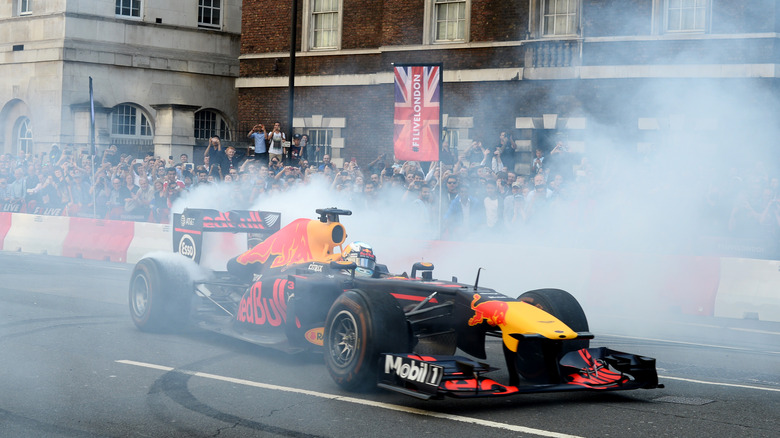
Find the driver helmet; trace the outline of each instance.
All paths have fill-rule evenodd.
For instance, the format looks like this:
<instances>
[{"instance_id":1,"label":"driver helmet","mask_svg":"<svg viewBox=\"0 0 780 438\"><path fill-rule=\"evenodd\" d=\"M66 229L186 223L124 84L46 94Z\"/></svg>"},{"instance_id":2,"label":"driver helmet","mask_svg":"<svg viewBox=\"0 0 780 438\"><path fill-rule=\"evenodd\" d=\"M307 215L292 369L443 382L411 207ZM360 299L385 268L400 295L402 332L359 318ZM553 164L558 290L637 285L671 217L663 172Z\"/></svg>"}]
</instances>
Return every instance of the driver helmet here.
<instances>
[{"instance_id":1,"label":"driver helmet","mask_svg":"<svg viewBox=\"0 0 780 438\"><path fill-rule=\"evenodd\" d=\"M364 242L356 241L346 246L342 254L343 260L353 262L357 265L356 272L366 276L372 276L374 272L376 259L372 247Z\"/></svg>"}]
</instances>

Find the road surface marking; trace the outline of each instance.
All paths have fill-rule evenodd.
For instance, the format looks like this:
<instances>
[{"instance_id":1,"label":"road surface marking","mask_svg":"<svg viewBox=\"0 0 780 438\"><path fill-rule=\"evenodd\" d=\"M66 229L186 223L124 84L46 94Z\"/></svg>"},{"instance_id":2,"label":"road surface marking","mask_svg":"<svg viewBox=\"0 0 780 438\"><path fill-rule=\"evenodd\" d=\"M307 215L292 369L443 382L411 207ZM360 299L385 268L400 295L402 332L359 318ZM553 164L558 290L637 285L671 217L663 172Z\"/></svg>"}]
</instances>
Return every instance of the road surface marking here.
<instances>
[{"instance_id":1,"label":"road surface marking","mask_svg":"<svg viewBox=\"0 0 780 438\"><path fill-rule=\"evenodd\" d=\"M293 393L357 404L418 415L426 416L472 424L480 426L489 427L539 436L558 438L582 438L577 436L521 426L449 414L429 411L397 405L386 403L307 390L262 383L258 382L193 371L177 369L171 367L128 360L116 360L119 363L169 372L172 371L193 376L248 386L266 389Z\"/></svg>"},{"instance_id":2,"label":"road surface marking","mask_svg":"<svg viewBox=\"0 0 780 438\"><path fill-rule=\"evenodd\" d=\"M639 337L633 336L625 336L621 335L601 333L599 337L609 337L625 339L630 339L646 341L659 342L673 344L689 345L694 346L713 348L726 349L750 352L757 350L740 347L735 347L719 345L708 344L679 341L663 339Z\"/></svg>"},{"instance_id":3,"label":"road surface marking","mask_svg":"<svg viewBox=\"0 0 780 438\"><path fill-rule=\"evenodd\" d=\"M780 335L780 332L775 332L763 330L754 329L742 328L730 328L731 330L748 332L755 333L773 335Z\"/></svg>"},{"instance_id":4,"label":"road surface marking","mask_svg":"<svg viewBox=\"0 0 780 438\"><path fill-rule=\"evenodd\" d=\"M666 379L683 381L702 384L711 385L731 387L735 387L747 389L752 389L765 391L780 392L780 388L772 388L755 386L725 383L704 381L677 377L663 376L658 375L659 379Z\"/></svg>"}]
</instances>

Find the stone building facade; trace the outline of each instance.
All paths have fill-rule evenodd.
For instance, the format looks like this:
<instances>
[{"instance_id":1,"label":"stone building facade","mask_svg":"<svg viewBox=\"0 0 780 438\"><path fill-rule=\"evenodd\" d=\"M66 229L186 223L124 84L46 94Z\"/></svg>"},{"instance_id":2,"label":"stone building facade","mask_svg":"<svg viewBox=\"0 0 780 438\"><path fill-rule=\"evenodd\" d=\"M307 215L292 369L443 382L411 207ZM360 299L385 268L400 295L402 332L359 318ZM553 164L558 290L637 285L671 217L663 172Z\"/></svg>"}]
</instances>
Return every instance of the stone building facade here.
<instances>
[{"instance_id":1,"label":"stone building facade","mask_svg":"<svg viewBox=\"0 0 780 438\"><path fill-rule=\"evenodd\" d=\"M572 150L584 153L609 145L633 152L651 151L656 145L695 142L728 152L738 143L762 152L772 147L777 133L778 81L780 6L773 0L536 0L291 0L298 3L293 131L313 134L316 143L332 145L336 163L355 156L364 163L392 149L393 121L392 65L410 63L442 63L444 81L442 103L444 129L461 152L476 138L488 146L497 142L500 131L512 132L521 153L517 171L527 172L532 149L548 150L558 141L566 141ZM237 110L241 124L288 120L288 70L290 61L291 1L244 0Z\"/></svg>"},{"instance_id":2,"label":"stone building facade","mask_svg":"<svg viewBox=\"0 0 780 438\"><path fill-rule=\"evenodd\" d=\"M162 156L192 153L193 146L206 143L205 137L214 134L230 137L237 123L237 94L233 85L237 77L241 19L241 0L152 1L146 0L1 0L0 8L0 153L37 153L48 151L52 144L84 146L90 143L89 77L93 77L96 129L96 143L100 146L115 144L123 151L134 154L153 151Z\"/></svg>"}]
</instances>

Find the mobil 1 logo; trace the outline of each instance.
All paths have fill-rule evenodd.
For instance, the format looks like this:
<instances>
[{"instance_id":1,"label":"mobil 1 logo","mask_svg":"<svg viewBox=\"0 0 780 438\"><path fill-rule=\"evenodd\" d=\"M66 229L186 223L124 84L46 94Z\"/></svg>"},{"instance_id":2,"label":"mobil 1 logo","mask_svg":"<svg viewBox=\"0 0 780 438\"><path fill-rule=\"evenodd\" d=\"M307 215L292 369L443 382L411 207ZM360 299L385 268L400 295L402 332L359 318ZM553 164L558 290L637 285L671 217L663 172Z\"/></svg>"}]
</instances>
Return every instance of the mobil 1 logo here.
<instances>
[{"instance_id":1,"label":"mobil 1 logo","mask_svg":"<svg viewBox=\"0 0 780 438\"><path fill-rule=\"evenodd\" d=\"M413 384L419 389L428 392L436 392L441 381L444 371L443 367L432 363L413 359L406 356L400 355L384 354L383 357L382 369L385 379L392 380L396 377Z\"/></svg>"}]
</instances>

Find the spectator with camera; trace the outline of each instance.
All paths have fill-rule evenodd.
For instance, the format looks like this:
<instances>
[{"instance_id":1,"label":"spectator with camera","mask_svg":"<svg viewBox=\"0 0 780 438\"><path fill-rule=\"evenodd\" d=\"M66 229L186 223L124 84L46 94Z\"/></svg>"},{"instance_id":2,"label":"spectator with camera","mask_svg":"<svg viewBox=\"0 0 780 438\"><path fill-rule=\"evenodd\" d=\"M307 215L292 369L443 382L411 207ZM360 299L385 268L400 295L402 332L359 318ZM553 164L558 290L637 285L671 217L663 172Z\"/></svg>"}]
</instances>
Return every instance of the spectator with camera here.
<instances>
[{"instance_id":1,"label":"spectator with camera","mask_svg":"<svg viewBox=\"0 0 780 438\"><path fill-rule=\"evenodd\" d=\"M177 174L175 168L167 168L166 171L166 177L163 183L163 191L168 195L172 189L176 196L185 190L185 183L177 179Z\"/></svg>"},{"instance_id":2,"label":"spectator with camera","mask_svg":"<svg viewBox=\"0 0 780 438\"><path fill-rule=\"evenodd\" d=\"M268 163L268 154L266 145L267 143L267 132L265 126L262 124L255 124L246 136L253 141L253 146L251 146L248 155L254 157L264 163Z\"/></svg>"},{"instance_id":3,"label":"spectator with camera","mask_svg":"<svg viewBox=\"0 0 780 438\"><path fill-rule=\"evenodd\" d=\"M289 184L288 178L303 179L303 174L299 168L294 166L284 166L281 171L278 172L273 178L280 181L288 181L288 186Z\"/></svg>"},{"instance_id":4,"label":"spectator with camera","mask_svg":"<svg viewBox=\"0 0 780 438\"><path fill-rule=\"evenodd\" d=\"M288 165L297 165L302 157L301 144L301 140L302 138L301 134L294 134L288 151L286 151Z\"/></svg>"},{"instance_id":5,"label":"spectator with camera","mask_svg":"<svg viewBox=\"0 0 780 438\"><path fill-rule=\"evenodd\" d=\"M269 150L269 160L270 160L276 157L281 164L283 162L284 150L284 144L286 141L285 133L281 129L281 122L275 122L272 131L267 133L266 139L269 143L268 152Z\"/></svg>"}]
</instances>

